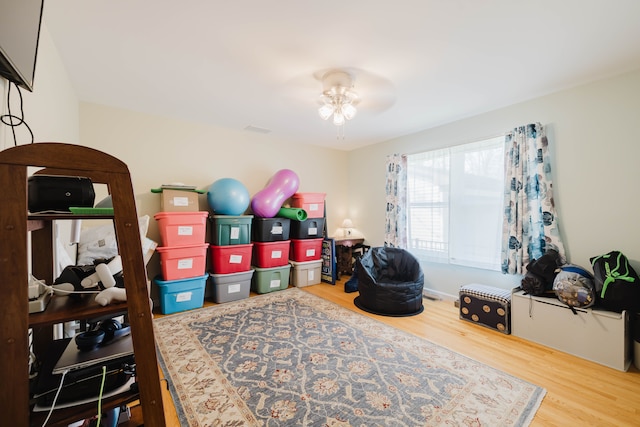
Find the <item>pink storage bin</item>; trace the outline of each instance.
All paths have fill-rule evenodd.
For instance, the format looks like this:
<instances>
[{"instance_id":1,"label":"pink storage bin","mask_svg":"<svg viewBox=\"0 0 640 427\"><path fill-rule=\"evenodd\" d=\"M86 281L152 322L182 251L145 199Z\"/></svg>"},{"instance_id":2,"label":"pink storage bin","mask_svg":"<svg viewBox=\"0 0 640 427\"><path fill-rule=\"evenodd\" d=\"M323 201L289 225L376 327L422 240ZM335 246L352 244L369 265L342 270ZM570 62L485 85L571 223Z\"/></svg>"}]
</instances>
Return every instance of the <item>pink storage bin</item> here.
<instances>
[{"instance_id":1,"label":"pink storage bin","mask_svg":"<svg viewBox=\"0 0 640 427\"><path fill-rule=\"evenodd\" d=\"M204 211L198 211L194 212L160 212L153 216L158 224L162 245L166 247L175 246L183 246L204 244L205 240L208 212Z\"/></svg>"},{"instance_id":2,"label":"pink storage bin","mask_svg":"<svg viewBox=\"0 0 640 427\"><path fill-rule=\"evenodd\" d=\"M305 210L307 214L307 218L324 218L324 206L326 193L295 193L292 197L292 202L291 200L292 207L301 208Z\"/></svg>"},{"instance_id":3,"label":"pink storage bin","mask_svg":"<svg viewBox=\"0 0 640 427\"><path fill-rule=\"evenodd\" d=\"M204 275L206 268L206 260L207 244L200 245L165 247L157 247L156 250L160 256L160 261L162 276L165 281L169 281L195 277Z\"/></svg>"}]
</instances>

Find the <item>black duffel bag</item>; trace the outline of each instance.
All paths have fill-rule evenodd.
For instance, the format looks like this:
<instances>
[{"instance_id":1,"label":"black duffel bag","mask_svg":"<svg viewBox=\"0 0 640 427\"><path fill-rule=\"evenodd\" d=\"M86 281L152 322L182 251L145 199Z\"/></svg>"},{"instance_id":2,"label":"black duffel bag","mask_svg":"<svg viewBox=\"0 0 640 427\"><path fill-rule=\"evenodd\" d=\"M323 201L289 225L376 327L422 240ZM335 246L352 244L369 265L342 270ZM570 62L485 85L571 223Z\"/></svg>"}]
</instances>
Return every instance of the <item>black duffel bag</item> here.
<instances>
[{"instance_id":1,"label":"black duffel bag","mask_svg":"<svg viewBox=\"0 0 640 427\"><path fill-rule=\"evenodd\" d=\"M640 312L640 278L629 262L626 256L619 251L612 251L606 254L594 257L590 259L594 272L594 279L597 295L599 299L598 303L601 307L611 311L620 312L624 310L629 310L635 312Z\"/></svg>"}]
</instances>

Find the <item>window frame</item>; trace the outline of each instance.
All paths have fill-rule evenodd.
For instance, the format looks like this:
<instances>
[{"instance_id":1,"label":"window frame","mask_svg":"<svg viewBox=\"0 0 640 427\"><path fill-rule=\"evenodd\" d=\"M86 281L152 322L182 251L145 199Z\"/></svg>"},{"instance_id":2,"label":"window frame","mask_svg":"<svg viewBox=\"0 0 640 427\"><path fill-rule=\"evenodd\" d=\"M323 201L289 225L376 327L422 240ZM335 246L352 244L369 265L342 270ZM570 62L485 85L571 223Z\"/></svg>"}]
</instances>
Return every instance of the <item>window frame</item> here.
<instances>
[{"instance_id":1,"label":"window frame","mask_svg":"<svg viewBox=\"0 0 640 427\"><path fill-rule=\"evenodd\" d=\"M479 268L494 271L501 271L501 244L504 191L504 162L505 136L500 135L454 146L435 149L407 155L407 249L421 261L441 263ZM432 189L424 189L427 200L416 200L414 192L420 179L432 183ZM424 173L415 171L416 162L437 163L438 170L429 170ZM416 209L432 210L432 214L421 231L415 226L425 214L417 214ZM474 210L487 221L481 224L471 219L468 213ZM468 236L472 237L475 249L469 249L467 243L460 243ZM471 207L463 201L474 199L476 203ZM467 194L468 187L475 189L475 194ZM473 233L461 238L457 235L465 232ZM421 232L427 239L416 238ZM477 174L480 170L487 175ZM492 253L486 256L486 250ZM486 185L482 188L478 183Z\"/></svg>"}]
</instances>

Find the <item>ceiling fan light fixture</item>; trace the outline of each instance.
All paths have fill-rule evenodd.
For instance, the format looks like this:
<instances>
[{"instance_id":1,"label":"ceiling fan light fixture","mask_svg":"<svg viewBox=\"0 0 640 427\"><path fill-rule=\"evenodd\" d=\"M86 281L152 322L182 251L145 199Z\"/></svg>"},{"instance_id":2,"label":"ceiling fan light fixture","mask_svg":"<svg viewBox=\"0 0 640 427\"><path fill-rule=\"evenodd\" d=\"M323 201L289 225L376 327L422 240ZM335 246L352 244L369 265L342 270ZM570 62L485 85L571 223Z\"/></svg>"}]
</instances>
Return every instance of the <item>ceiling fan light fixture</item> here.
<instances>
[{"instance_id":1,"label":"ceiling fan light fixture","mask_svg":"<svg viewBox=\"0 0 640 427\"><path fill-rule=\"evenodd\" d=\"M335 108L332 104L324 104L319 108L318 112L320 116L323 120L328 120L334 112Z\"/></svg>"},{"instance_id":2,"label":"ceiling fan light fixture","mask_svg":"<svg viewBox=\"0 0 640 427\"><path fill-rule=\"evenodd\" d=\"M343 127L347 120L351 120L356 114L357 110L354 104L358 102L358 95L353 89L353 79L351 75L344 71L329 71L323 77L323 91L320 99L323 104L318 110L319 115L323 120L327 120L333 115L333 124L339 127Z\"/></svg>"},{"instance_id":3,"label":"ceiling fan light fixture","mask_svg":"<svg viewBox=\"0 0 640 427\"><path fill-rule=\"evenodd\" d=\"M350 120L356 115L357 111L357 109L350 103L345 103L342 107L342 112L344 115L345 119Z\"/></svg>"}]
</instances>

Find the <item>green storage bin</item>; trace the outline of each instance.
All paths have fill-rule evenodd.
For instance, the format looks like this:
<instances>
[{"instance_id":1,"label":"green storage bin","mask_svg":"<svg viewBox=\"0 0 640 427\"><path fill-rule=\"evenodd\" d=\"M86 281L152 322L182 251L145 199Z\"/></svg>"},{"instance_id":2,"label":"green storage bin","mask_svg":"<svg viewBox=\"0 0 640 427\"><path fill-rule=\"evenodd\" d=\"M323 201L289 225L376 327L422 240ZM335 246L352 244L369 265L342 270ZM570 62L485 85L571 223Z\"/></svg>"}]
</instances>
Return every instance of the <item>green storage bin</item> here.
<instances>
[{"instance_id":1,"label":"green storage bin","mask_svg":"<svg viewBox=\"0 0 640 427\"><path fill-rule=\"evenodd\" d=\"M287 264L286 266L267 268L260 268L253 266L254 272L252 279L252 291L262 294L285 289L288 287L289 283L291 265Z\"/></svg>"},{"instance_id":2,"label":"green storage bin","mask_svg":"<svg viewBox=\"0 0 640 427\"><path fill-rule=\"evenodd\" d=\"M231 216L229 215L211 215L212 231L212 240L211 244L215 246L221 246L245 244L249 244L251 240L251 233L252 215Z\"/></svg>"}]
</instances>

